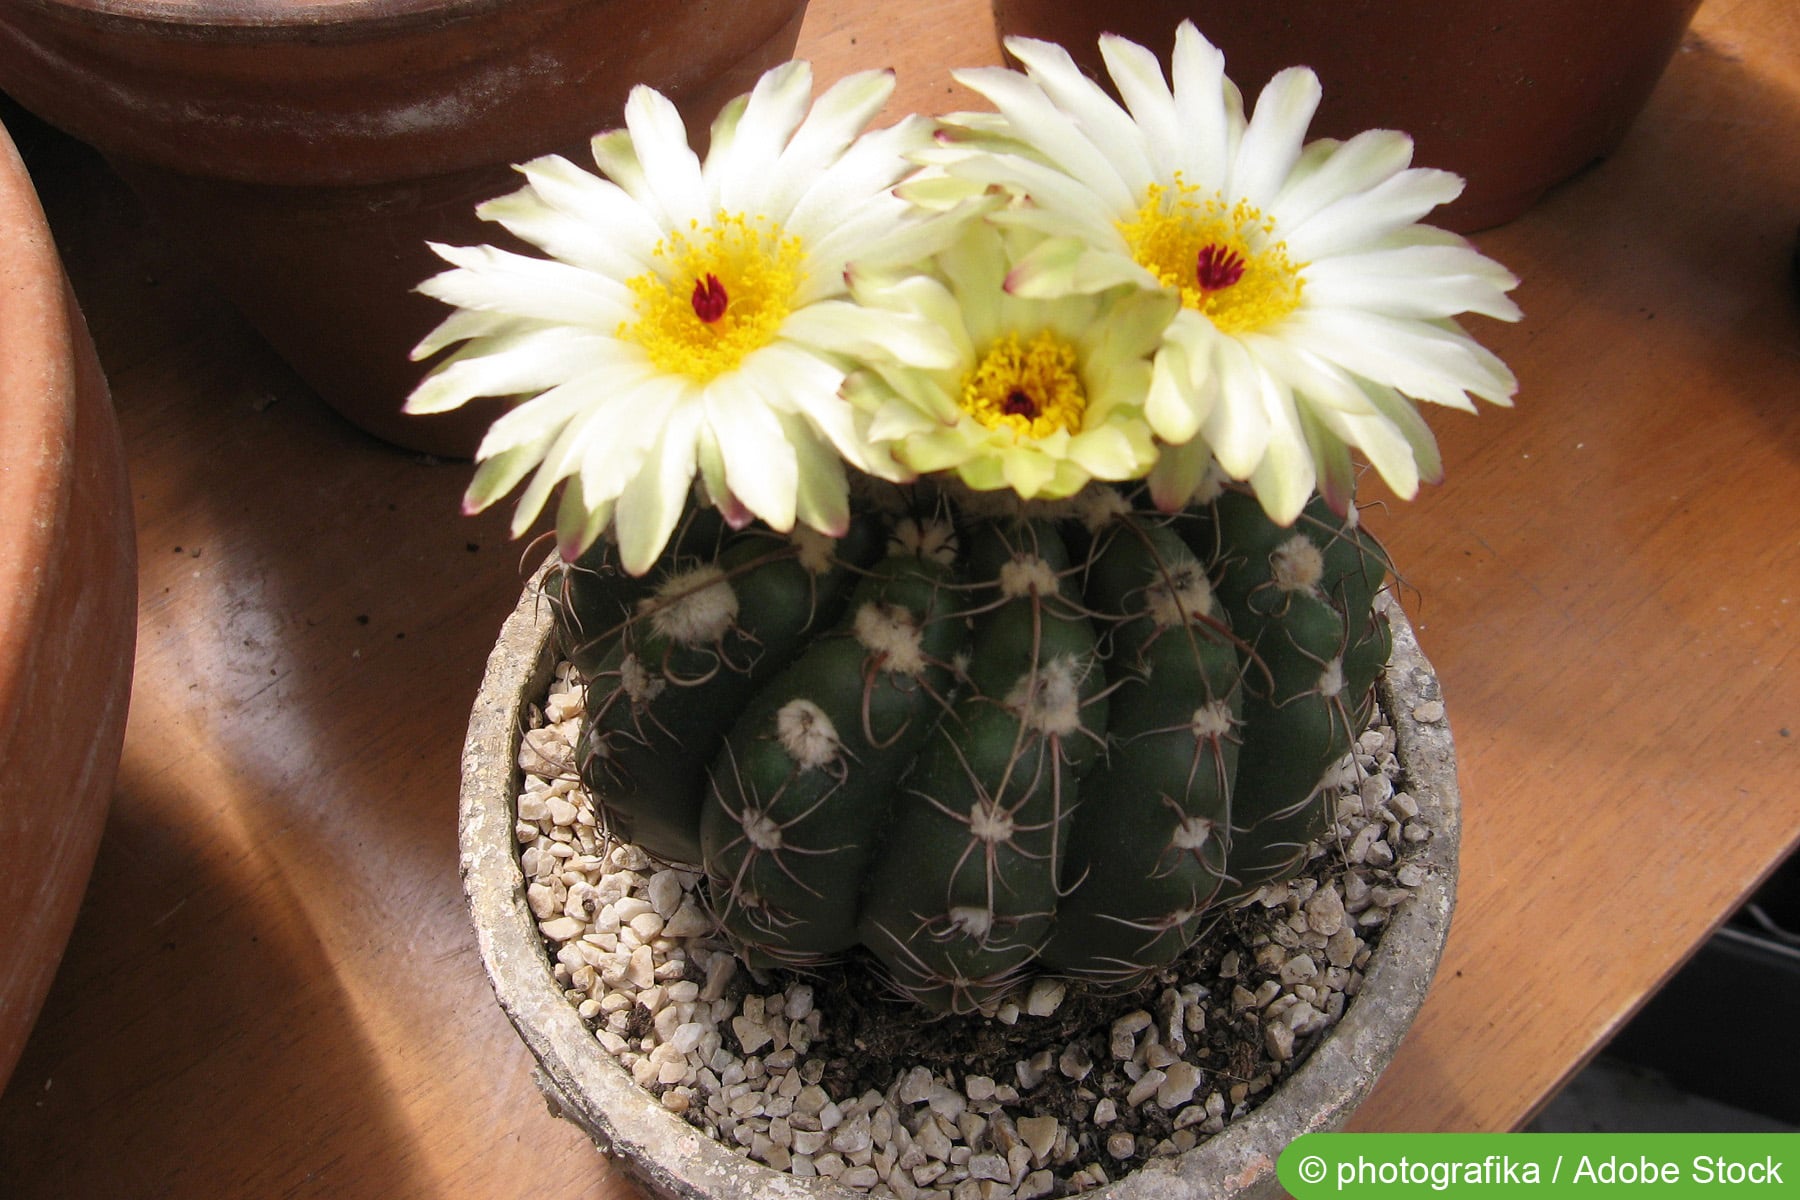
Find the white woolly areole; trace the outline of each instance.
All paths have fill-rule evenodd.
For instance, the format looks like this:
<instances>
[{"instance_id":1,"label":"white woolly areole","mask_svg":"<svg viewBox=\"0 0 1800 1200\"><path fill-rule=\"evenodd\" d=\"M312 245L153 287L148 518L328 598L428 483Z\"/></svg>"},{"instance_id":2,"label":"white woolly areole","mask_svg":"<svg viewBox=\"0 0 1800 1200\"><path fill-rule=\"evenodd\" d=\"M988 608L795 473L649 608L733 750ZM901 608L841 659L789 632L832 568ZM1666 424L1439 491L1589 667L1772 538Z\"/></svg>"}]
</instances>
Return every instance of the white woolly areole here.
<instances>
[{"instance_id":1,"label":"white woolly areole","mask_svg":"<svg viewBox=\"0 0 1800 1200\"><path fill-rule=\"evenodd\" d=\"M1326 697L1336 697L1344 690L1345 682L1341 657L1333 657L1326 665L1317 685L1317 690L1320 695Z\"/></svg>"},{"instance_id":2,"label":"white woolly areole","mask_svg":"<svg viewBox=\"0 0 1800 1200\"><path fill-rule=\"evenodd\" d=\"M1049 736L1069 736L1081 729L1079 684L1084 672L1075 657L1065 655L1050 661L1034 674L1027 674L1016 683L1006 699L1005 706L1016 715L1025 727Z\"/></svg>"},{"instance_id":3,"label":"white woolly areole","mask_svg":"<svg viewBox=\"0 0 1800 1200\"><path fill-rule=\"evenodd\" d=\"M1189 816L1179 822L1171 837L1171 846L1182 851L1191 851L1199 849L1211 838L1215 826L1212 821L1203 817Z\"/></svg>"},{"instance_id":4,"label":"white woolly areole","mask_svg":"<svg viewBox=\"0 0 1800 1200\"><path fill-rule=\"evenodd\" d=\"M1189 556L1167 564L1167 572L1145 589L1145 607L1156 627L1164 629L1186 623L1190 620L1204 617L1211 611L1213 594L1206 572L1196 560Z\"/></svg>"},{"instance_id":5,"label":"white woolly areole","mask_svg":"<svg viewBox=\"0 0 1800 1200\"><path fill-rule=\"evenodd\" d=\"M645 704L655 699L667 686L666 678L647 669L640 658L634 654L627 653L620 662L619 675L620 687L631 702L636 705Z\"/></svg>"},{"instance_id":6,"label":"white woolly areole","mask_svg":"<svg viewBox=\"0 0 1800 1200\"><path fill-rule=\"evenodd\" d=\"M1047 561L1033 554L1021 554L1009 560L1001 566L997 580L1002 596L1010 599L1033 595L1055 595L1058 590L1058 579L1055 571Z\"/></svg>"},{"instance_id":7,"label":"white woolly areole","mask_svg":"<svg viewBox=\"0 0 1800 1200\"><path fill-rule=\"evenodd\" d=\"M923 636L910 611L900 606L868 601L856 612L853 625L854 634L861 645L881 659L881 668L891 673L915 677L923 674L927 665L923 649Z\"/></svg>"},{"instance_id":8,"label":"white woolly areole","mask_svg":"<svg viewBox=\"0 0 1800 1200\"><path fill-rule=\"evenodd\" d=\"M893 529L889 548L890 556L912 556L945 565L953 564L956 558L958 546L954 528L948 521L933 519L922 521L911 516L898 521Z\"/></svg>"},{"instance_id":9,"label":"white woolly areole","mask_svg":"<svg viewBox=\"0 0 1800 1200\"><path fill-rule=\"evenodd\" d=\"M689 647L715 643L732 627L739 610L738 598L723 570L710 562L673 575L658 587L653 595L639 602L639 614L648 614L654 632L678 644Z\"/></svg>"},{"instance_id":10,"label":"white woolly areole","mask_svg":"<svg viewBox=\"0 0 1800 1200\"><path fill-rule=\"evenodd\" d=\"M837 760L842 745L829 717L816 703L804 698L795 698L781 707L776 718L778 740L790 758L803 769L814 769Z\"/></svg>"},{"instance_id":11,"label":"white woolly areole","mask_svg":"<svg viewBox=\"0 0 1800 1200\"><path fill-rule=\"evenodd\" d=\"M1233 724L1233 720L1229 704L1223 700L1215 700L1194 710L1190 723L1190 728L1196 739L1216 740L1229 734Z\"/></svg>"},{"instance_id":12,"label":"white woolly areole","mask_svg":"<svg viewBox=\"0 0 1800 1200\"><path fill-rule=\"evenodd\" d=\"M837 540L803 525L796 527L788 537L797 550L797 560L800 566L812 576L821 576L831 571Z\"/></svg>"},{"instance_id":13,"label":"white woolly areole","mask_svg":"<svg viewBox=\"0 0 1800 1200\"><path fill-rule=\"evenodd\" d=\"M1353 500L1347 503L1344 519L1345 528L1354 530L1360 526L1360 513Z\"/></svg>"},{"instance_id":14,"label":"white woolly areole","mask_svg":"<svg viewBox=\"0 0 1800 1200\"><path fill-rule=\"evenodd\" d=\"M1322 551L1304 534L1296 534L1281 544L1270 556L1271 574L1276 587L1285 592L1307 592L1316 589L1323 578L1324 566Z\"/></svg>"},{"instance_id":15,"label":"white woolly areole","mask_svg":"<svg viewBox=\"0 0 1800 1200\"><path fill-rule=\"evenodd\" d=\"M970 832L977 840L990 844L1000 844L1011 840L1015 831L1015 825L1010 815L992 800L983 799L971 807L969 818Z\"/></svg>"},{"instance_id":16,"label":"white woolly areole","mask_svg":"<svg viewBox=\"0 0 1800 1200\"><path fill-rule=\"evenodd\" d=\"M985 938L993 928L994 914L991 909L982 906L954 906L948 910L946 917L950 926L964 935L979 938Z\"/></svg>"},{"instance_id":17,"label":"white woolly areole","mask_svg":"<svg viewBox=\"0 0 1800 1200\"><path fill-rule=\"evenodd\" d=\"M756 849L771 852L781 849L782 844L782 831L780 826L765 814L754 810L746 809L741 822L746 837Z\"/></svg>"},{"instance_id":18,"label":"white woolly areole","mask_svg":"<svg viewBox=\"0 0 1800 1200\"><path fill-rule=\"evenodd\" d=\"M1090 486L1077 495L1073 501L1077 516L1090 533L1097 533L1114 521L1130 513L1131 505L1121 493L1110 487Z\"/></svg>"}]
</instances>

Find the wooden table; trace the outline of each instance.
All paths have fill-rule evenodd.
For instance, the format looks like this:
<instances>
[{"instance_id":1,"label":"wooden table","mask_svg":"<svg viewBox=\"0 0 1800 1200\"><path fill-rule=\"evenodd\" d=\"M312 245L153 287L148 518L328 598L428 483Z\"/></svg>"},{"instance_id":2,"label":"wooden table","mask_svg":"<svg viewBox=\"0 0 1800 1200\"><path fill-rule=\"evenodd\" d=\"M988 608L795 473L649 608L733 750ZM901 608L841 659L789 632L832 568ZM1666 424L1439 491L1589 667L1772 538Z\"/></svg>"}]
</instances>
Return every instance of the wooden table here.
<instances>
[{"instance_id":1,"label":"wooden table","mask_svg":"<svg viewBox=\"0 0 1800 1200\"><path fill-rule=\"evenodd\" d=\"M41 186L114 387L134 478L142 577L138 670L117 798L85 907L44 1014L0 1105L0 1191L15 1197L634 1197L634 1190L571 1126L549 1118L478 964L460 896L454 826L460 740L487 649L520 584L522 548L504 539L503 516L458 517L466 466L433 464L374 444L322 408L193 274L96 161L70 146L49 148ZM1461 904L1438 984L1400 1057L1356 1120L1362 1129L1510 1129L1528 1118L1800 838L1800 655L1800 323L1789 265L1800 208L1800 10L1782 0L1713 0L1621 152L1480 244L1523 276L1524 324L1480 329L1522 378L1518 410L1440 415L1450 481L1401 511L1373 514L1405 570L1408 602L1442 677L1457 737L1467 822ZM960 106L945 66L990 54L981 0L915 0L900 23L855 0L816 0L801 45L825 75L888 61L901 70L905 108Z\"/></svg>"}]
</instances>

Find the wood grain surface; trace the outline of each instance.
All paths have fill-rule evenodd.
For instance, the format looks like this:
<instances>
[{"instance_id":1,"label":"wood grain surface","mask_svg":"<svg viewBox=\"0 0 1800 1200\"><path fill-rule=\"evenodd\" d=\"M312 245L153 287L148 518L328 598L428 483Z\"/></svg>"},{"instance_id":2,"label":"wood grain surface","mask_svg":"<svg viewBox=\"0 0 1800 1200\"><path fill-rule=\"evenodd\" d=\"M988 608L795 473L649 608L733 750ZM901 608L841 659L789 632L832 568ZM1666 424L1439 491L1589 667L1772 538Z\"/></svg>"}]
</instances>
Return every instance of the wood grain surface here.
<instances>
[{"instance_id":1,"label":"wood grain surface","mask_svg":"<svg viewBox=\"0 0 1800 1200\"><path fill-rule=\"evenodd\" d=\"M99 162L78 146L43 137L33 158L44 200L112 382L132 472L142 578L136 683L117 795L83 911L42 1017L0 1104L0 1194L26 1198L636 1198L636 1191L571 1126L549 1117L478 964L458 885L455 819L459 744L488 648L521 583L525 548L504 538L505 514L458 516L468 469L391 451L324 409L208 289ZM1440 979L1413 1034L1355 1122L1363 1129L1507 1130L1528 1118L1799 839L1800 325L1790 265L1800 208L1800 10L1782 0L1712 0L1621 150L1479 244L1522 275L1523 324L1479 329L1522 379L1517 410L1440 415L1449 482L1414 501L1370 513L1406 574L1406 601L1440 673L1459 747L1466 824L1461 901ZM800 45L824 78L883 63L901 71L895 111L967 105L947 68L996 58L981 0L815 0Z\"/></svg>"}]
</instances>

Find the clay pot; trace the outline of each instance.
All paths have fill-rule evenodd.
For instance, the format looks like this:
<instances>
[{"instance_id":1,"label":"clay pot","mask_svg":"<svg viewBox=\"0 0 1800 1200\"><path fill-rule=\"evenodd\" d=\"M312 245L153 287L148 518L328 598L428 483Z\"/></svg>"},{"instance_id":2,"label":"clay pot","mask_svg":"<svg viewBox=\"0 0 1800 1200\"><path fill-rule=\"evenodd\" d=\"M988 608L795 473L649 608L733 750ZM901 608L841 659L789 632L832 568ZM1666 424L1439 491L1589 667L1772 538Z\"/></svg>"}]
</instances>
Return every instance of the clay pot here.
<instances>
[{"instance_id":1,"label":"clay pot","mask_svg":"<svg viewBox=\"0 0 1800 1200\"><path fill-rule=\"evenodd\" d=\"M0 128L0 515L0 765L0 913L5 914L0 947L0 1086L6 1082L50 985L85 891L108 809L123 739L132 673L136 614L135 541L123 453L107 388L29 178L9 136Z\"/></svg>"},{"instance_id":2,"label":"clay pot","mask_svg":"<svg viewBox=\"0 0 1800 1200\"><path fill-rule=\"evenodd\" d=\"M1226 54L1227 71L1250 101L1276 71L1295 64L1314 67L1325 91L1312 136L1347 137L1371 127L1401 129L1416 138L1415 164L1452 170L1469 182L1463 197L1432 217L1434 222L1466 233L1502 223L1524 211L1548 189L1616 147L1674 53L1699 0L1514 0L1108 0L992 0L998 32L1062 42L1094 78L1106 80L1095 41L1102 32L1118 33L1155 50L1167 60L1178 22L1187 17Z\"/></svg>"},{"instance_id":3,"label":"clay pot","mask_svg":"<svg viewBox=\"0 0 1800 1200\"><path fill-rule=\"evenodd\" d=\"M702 133L720 106L793 51L806 0L266 0L18 0L0 13L0 88L44 119L101 149L160 221L191 249L230 299L320 395L355 423L392 443L442 455L468 456L497 412L498 401L431 418L406 417L398 410L423 371L406 353L448 310L411 290L443 266L424 243L504 242L502 231L473 217L474 204L518 186L509 164L554 151L581 158L592 133L618 126L629 87L646 81L668 94Z\"/></svg>"},{"instance_id":4,"label":"clay pot","mask_svg":"<svg viewBox=\"0 0 1800 1200\"><path fill-rule=\"evenodd\" d=\"M550 608L538 593L542 572L526 589L491 655L464 749L460 836L465 889L485 966L502 1006L538 1062L539 1080L556 1111L582 1128L654 1196L677 1200L865 1200L867 1194L781 1173L732 1152L661 1106L598 1042L556 983L535 919L528 907L515 835L519 751L531 708L543 702L554 665ZM1157 1160L1086 1196L1099 1200L1271 1200L1284 1195L1274 1171L1280 1152L1300 1134L1340 1128L1389 1063L1423 1002L1442 950L1453 908L1460 832L1460 807L1449 728L1441 721L1422 725L1411 715L1424 701L1439 699L1438 682L1398 604L1389 606L1395 645L1380 693L1395 724L1403 776L1433 834L1416 860L1425 881L1388 924L1369 962L1362 990L1300 1068L1283 1081L1260 1108L1185 1154Z\"/></svg>"}]
</instances>

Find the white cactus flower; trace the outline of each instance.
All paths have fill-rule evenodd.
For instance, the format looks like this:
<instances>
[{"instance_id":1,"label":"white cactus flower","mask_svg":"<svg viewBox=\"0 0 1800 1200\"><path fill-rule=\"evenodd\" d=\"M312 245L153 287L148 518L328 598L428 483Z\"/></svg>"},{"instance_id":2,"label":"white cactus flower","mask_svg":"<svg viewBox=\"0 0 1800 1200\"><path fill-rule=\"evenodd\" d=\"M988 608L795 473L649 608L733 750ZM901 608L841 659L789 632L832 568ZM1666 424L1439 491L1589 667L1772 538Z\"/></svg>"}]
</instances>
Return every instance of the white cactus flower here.
<instances>
[{"instance_id":1,"label":"white cactus flower","mask_svg":"<svg viewBox=\"0 0 1800 1200\"><path fill-rule=\"evenodd\" d=\"M846 269L851 262L913 262L933 252L936 227L951 222L906 205L891 190L914 167L905 156L930 141L930 125L917 118L865 133L894 88L891 72L869 72L845 78L813 102L809 65L792 61L770 71L716 119L704 161L690 148L681 118L669 100L645 86L630 93L623 128L593 139L597 175L555 155L521 165L525 187L481 207L480 214L548 254L541 259L488 247L433 247L453 268L427 281L420 290L459 308L413 351L419 360L462 343L411 395L408 412L441 413L482 395L523 397L487 431L464 507L479 512L531 475L514 516L515 536L531 525L558 484L564 485L556 526L564 555L572 558L612 526L627 571L645 572L668 540L696 480L735 525L758 517L779 531L802 525L837 536L849 522L845 466L898 478L905 472L866 438L867 421L839 395L854 357L873 350L902 361L933 362L943 343L896 314L867 312L847 298Z\"/></svg>"},{"instance_id":2,"label":"white cactus flower","mask_svg":"<svg viewBox=\"0 0 1800 1200\"><path fill-rule=\"evenodd\" d=\"M1303 140L1321 95L1314 72L1298 67L1274 76L1248 117L1219 52L1185 21L1177 33L1169 78L1151 51L1116 36L1101 39L1103 57L1123 106L1082 74L1062 47L1016 38L1006 45L1026 69L976 68L956 75L999 110L948 117L938 148L924 156L948 175L917 186L921 203L940 203L958 182L971 192L999 185L1025 200L996 216L1046 236L1009 276L1008 289L1021 297L1064 297L1133 284L1179 297L1182 307L1162 336L1143 412L1166 447L1150 480L1160 504L1184 504L1211 461L1252 487L1274 520L1291 522L1316 487L1341 511L1354 486L1348 446L1358 448L1399 496L1442 472L1434 440L1412 402L1425 401L1473 410L1473 396L1506 405L1517 387L1511 372L1454 323L1465 312L1514 321L1520 312L1506 294L1518 280L1457 236L1417 222L1461 191L1460 178L1411 166L1412 141L1398 132L1370 131L1343 142Z\"/></svg>"}]
</instances>

